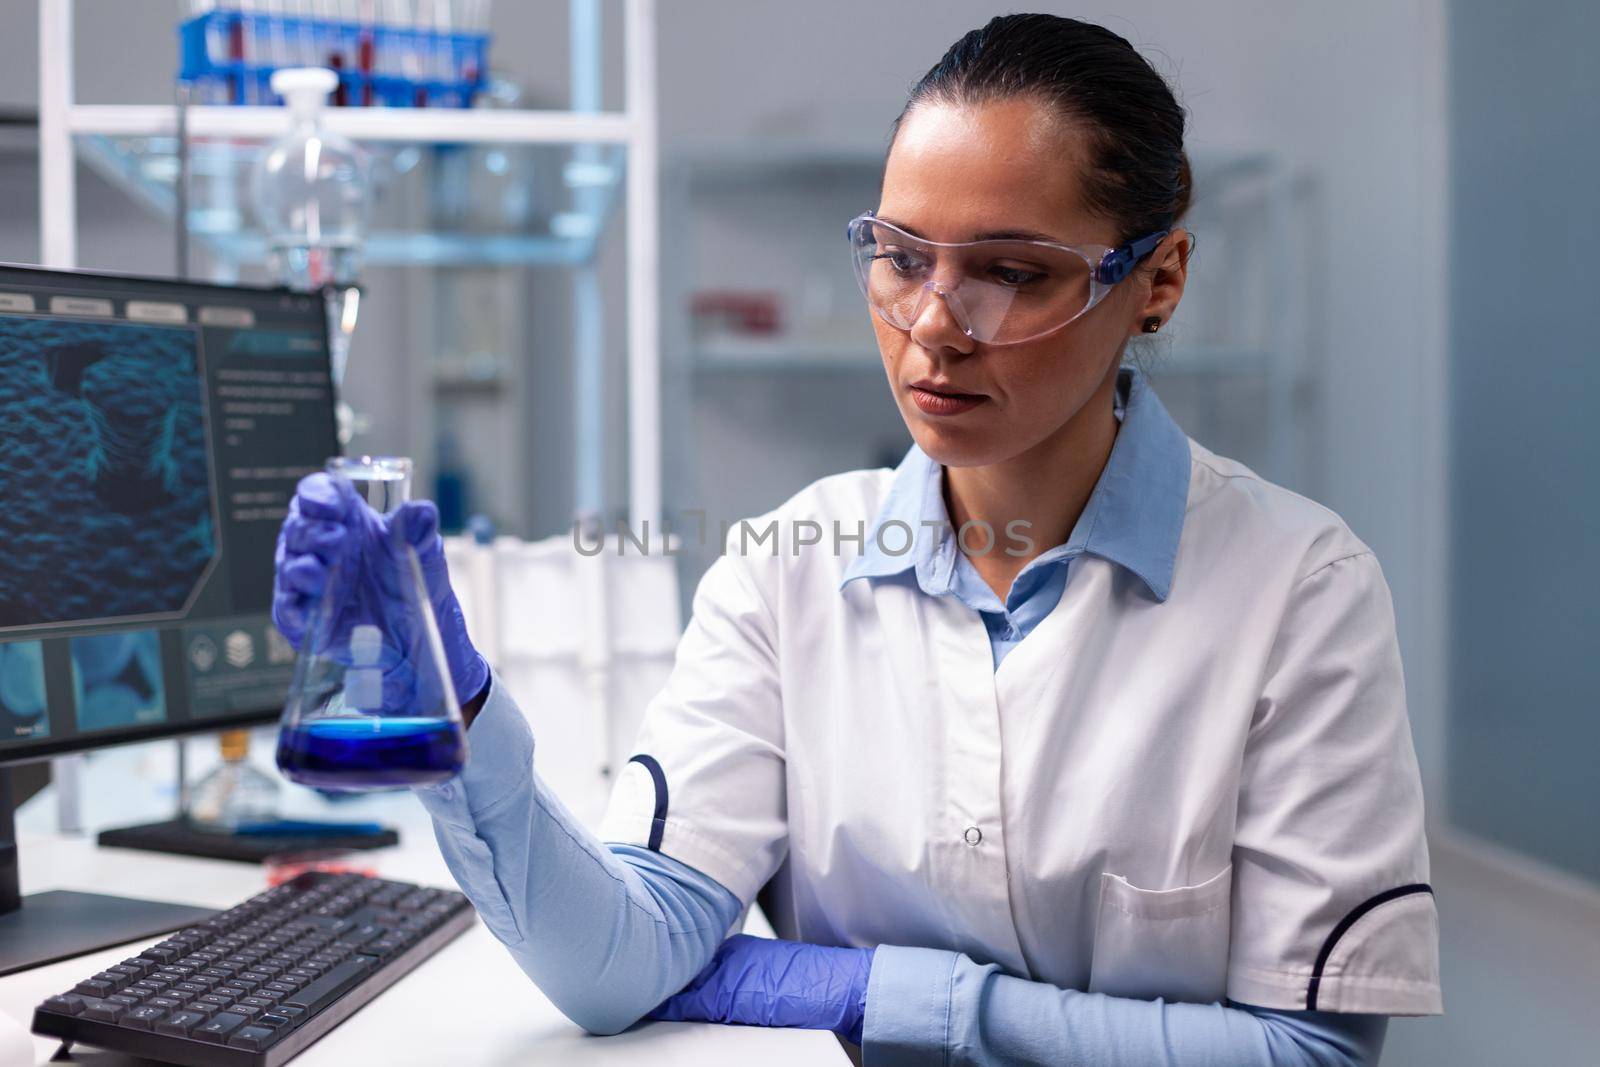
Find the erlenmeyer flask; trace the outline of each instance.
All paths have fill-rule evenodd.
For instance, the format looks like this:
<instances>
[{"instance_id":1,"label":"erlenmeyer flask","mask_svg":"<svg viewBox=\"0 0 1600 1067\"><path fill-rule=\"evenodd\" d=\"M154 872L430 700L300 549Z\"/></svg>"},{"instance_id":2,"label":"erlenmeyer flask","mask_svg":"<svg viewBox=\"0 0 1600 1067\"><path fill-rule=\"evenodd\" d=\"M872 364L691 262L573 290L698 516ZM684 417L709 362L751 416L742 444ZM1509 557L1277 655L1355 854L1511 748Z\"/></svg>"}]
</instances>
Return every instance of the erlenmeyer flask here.
<instances>
[{"instance_id":1,"label":"erlenmeyer flask","mask_svg":"<svg viewBox=\"0 0 1600 1067\"><path fill-rule=\"evenodd\" d=\"M307 623L281 725L276 762L289 779L323 789L356 790L406 786L443 780L460 772L467 755L465 730L418 558L407 537L401 505L409 498L411 470L409 458L365 457L329 459L326 472L351 484L362 508L370 508L365 527L381 536L361 538L360 551L345 551L329 570L326 587ZM347 522L346 537L357 532Z\"/></svg>"}]
</instances>

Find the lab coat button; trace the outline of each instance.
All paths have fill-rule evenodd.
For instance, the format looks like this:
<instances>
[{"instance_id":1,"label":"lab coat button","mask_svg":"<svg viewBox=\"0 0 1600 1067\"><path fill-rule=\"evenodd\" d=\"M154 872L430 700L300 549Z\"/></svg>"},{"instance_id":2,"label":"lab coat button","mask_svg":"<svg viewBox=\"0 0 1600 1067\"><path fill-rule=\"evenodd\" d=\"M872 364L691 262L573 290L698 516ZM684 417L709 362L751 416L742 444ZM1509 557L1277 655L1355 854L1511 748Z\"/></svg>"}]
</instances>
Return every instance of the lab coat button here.
<instances>
[{"instance_id":1,"label":"lab coat button","mask_svg":"<svg viewBox=\"0 0 1600 1067\"><path fill-rule=\"evenodd\" d=\"M980 828L976 826L970 826L964 831L963 838L969 846L976 846L982 841L982 832Z\"/></svg>"}]
</instances>

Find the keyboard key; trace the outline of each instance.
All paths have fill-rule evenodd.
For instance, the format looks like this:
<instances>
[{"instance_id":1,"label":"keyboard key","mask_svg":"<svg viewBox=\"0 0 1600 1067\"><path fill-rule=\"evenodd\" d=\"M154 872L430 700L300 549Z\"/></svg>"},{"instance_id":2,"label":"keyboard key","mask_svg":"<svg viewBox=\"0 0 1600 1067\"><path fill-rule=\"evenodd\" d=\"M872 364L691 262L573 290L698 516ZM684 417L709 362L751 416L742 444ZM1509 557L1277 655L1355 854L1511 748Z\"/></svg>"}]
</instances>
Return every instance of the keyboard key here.
<instances>
[{"instance_id":1,"label":"keyboard key","mask_svg":"<svg viewBox=\"0 0 1600 1067\"><path fill-rule=\"evenodd\" d=\"M123 1015L120 1021L121 1025L141 1029L151 1029L155 1022L165 1017L167 1013L164 1009L147 1005L132 1008Z\"/></svg>"},{"instance_id":2,"label":"keyboard key","mask_svg":"<svg viewBox=\"0 0 1600 1067\"><path fill-rule=\"evenodd\" d=\"M119 1004L130 1008L136 1006L141 1003L141 998L134 996L118 993L105 998L107 1001Z\"/></svg>"},{"instance_id":3,"label":"keyboard key","mask_svg":"<svg viewBox=\"0 0 1600 1067\"><path fill-rule=\"evenodd\" d=\"M247 996L240 999L237 1006L251 1006L263 1009L269 1009L275 1006L275 1000L256 996Z\"/></svg>"},{"instance_id":4,"label":"keyboard key","mask_svg":"<svg viewBox=\"0 0 1600 1067\"><path fill-rule=\"evenodd\" d=\"M430 901L430 894L425 890L420 889L402 897L394 903L395 908L402 911L415 911L425 906Z\"/></svg>"},{"instance_id":5,"label":"keyboard key","mask_svg":"<svg viewBox=\"0 0 1600 1067\"><path fill-rule=\"evenodd\" d=\"M209 991L210 987L207 983L192 981L185 981L174 984L171 988L185 993L196 994L203 994Z\"/></svg>"},{"instance_id":6,"label":"keyboard key","mask_svg":"<svg viewBox=\"0 0 1600 1067\"><path fill-rule=\"evenodd\" d=\"M45 1010L66 1015L76 1015L83 1011L86 1002L84 997L72 994L64 994L48 998L42 1006Z\"/></svg>"},{"instance_id":7,"label":"keyboard key","mask_svg":"<svg viewBox=\"0 0 1600 1067\"><path fill-rule=\"evenodd\" d=\"M249 1050L259 1050L263 1048L277 1037L277 1031L270 1027L251 1025L240 1028L227 1040L230 1046L243 1048Z\"/></svg>"},{"instance_id":8,"label":"keyboard key","mask_svg":"<svg viewBox=\"0 0 1600 1067\"><path fill-rule=\"evenodd\" d=\"M172 1036L186 1037L194 1026L204 1023L208 1017L204 1014L185 1010L173 1013L165 1019L155 1023L154 1028L156 1032Z\"/></svg>"},{"instance_id":9,"label":"keyboard key","mask_svg":"<svg viewBox=\"0 0 1600 1067\"><path fill-rule=\"evenodd\" d=\"M234 998L214 993L203 995L196 1000L200 1003L205 1003L214 1005L220 1008L224 1008L232 1004Z\"/></svg>"},{"instance_id":10,"label":"keyboard key","mask_svg":"<svg viewBox=\"0 0 1600 1067\"><path fill-rule=\"evenodd\" d=\"M102 1021L116 1021L127 1009L125 1005L111 1002L107 1000L86 998L82 1017Z\"/></svg>"},{"instance_id":11,"label":"keyboard key","mask_svg":"<svg viewBox=\"0 0 1600 1067\"><path fill-rule=\"evenodd\" d=\"M112 991L116 988L116 984L106 980L95 978L91 978L79 982L74 988L75 992L97 998Z\"/></svg>"},{"instance_id":12,"label":"keyboard key","mask_svg":"<svg viewBox=\"0 0 1600 1067\"><path fill-rule=\"evenodd\" d=\"M359 946L368 942L380 939L391 932L391 928L375 923L369 923L343 935L343 940Z\"/></svg>"},{"instance_id":13,"label":"keyboard key","mask_svg":"<svg viewBox=\"0 0 1600 1067\"><path fill-rule=\"evenodd\" d=\"M318 1012L349 990L371 971L370 957L357 956L333 969L301 990L294 993L285 999L286 1005L303 1007L310 1015Z\"/></svg>"},{"instance_id":14,"label":"keyboard key","mask_svg":"<svg viewBox=\"0 0 1600 1067\"><path fill-rule=\"evenodd\" d=\"M202 1014L208 1016L221 1010L221 1006L215 1004L198 1001L194 1001L184 1006L185 1010L189 1012Z\"/></svg>"},{"instance_id":15,"label":"keyboard key","mask_svg":"<svg viewBox=\"0 0 1600 1067\"><path fill-rule=\"evenodd\" d=\"M145 1003L150 1006L159 1008L170 1011L178 1009L182 1007L182 1001L171 997L159 996L148 999Z\"/></svg>"},{"instance_id":16,"label":"keyboard key","mask_svg":"<svg viewBox=\"0 0 1600 1067\"><path fill-rule=\"evenodd\" d=\"M290 1018L276 1012L268 1012L257 1017L255 1021L258 1025L277 1027L283 1027L290 1025Z\"/></svg>"},{"instance_id":17,"label":"keyboard key","mask_svg":"<svg viewBox=\"0 0 1600 1067\"><path fill-rule=\"evenodd\" d=\"M246 1017L240 1014L223 1012L216 1014L208 1021L193 1028L190 1035L197 1040L220 1044L225 1042L231 1033L246 1021Z\"/></svg>"}]
</instances>

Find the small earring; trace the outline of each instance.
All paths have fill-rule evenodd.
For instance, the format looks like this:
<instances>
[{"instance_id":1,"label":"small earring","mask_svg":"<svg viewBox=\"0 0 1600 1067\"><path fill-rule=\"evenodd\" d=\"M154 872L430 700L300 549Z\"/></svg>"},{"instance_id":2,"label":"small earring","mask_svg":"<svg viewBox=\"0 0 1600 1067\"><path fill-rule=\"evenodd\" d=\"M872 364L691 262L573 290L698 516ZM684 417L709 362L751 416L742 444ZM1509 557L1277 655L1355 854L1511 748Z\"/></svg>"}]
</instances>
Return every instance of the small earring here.
<instances>
[{"instance_id":1,"label":"small earring","mask_svg":"<svg viewBox=\"0 0 1600 1067\"><path fill-rule=\"evenodd\" d=\"M1161 323L1161 319L1157 316L1150 316L1143 321L1143 331L1147 333L1155 333L1159 330Z\"/></svg>"}]
</instances>

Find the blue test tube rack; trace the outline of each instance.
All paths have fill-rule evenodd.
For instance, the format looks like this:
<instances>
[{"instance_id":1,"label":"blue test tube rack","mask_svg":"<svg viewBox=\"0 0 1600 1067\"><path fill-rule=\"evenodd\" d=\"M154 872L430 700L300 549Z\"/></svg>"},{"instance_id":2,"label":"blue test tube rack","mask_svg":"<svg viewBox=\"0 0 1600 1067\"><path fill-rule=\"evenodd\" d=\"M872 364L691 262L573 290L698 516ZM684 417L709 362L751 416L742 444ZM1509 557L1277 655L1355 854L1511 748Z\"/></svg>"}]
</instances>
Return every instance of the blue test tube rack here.
<instances>
[{"instance_id":1,"label":"blue test tube rack","mask_svg":"<svg viewBox=\"0 0 1600 1067\"><path fill-rule=\"evenodd\" d=\"M340 81L332 103L350 106L469 108L488 80L489 33L449 33L410 27L215 9L179 24L180 64L178 80L195 88L197 103L268 105L282 103L270 89L271 73L282 67L318 66L334 70Z\"/></svg>"}]
</instances>

